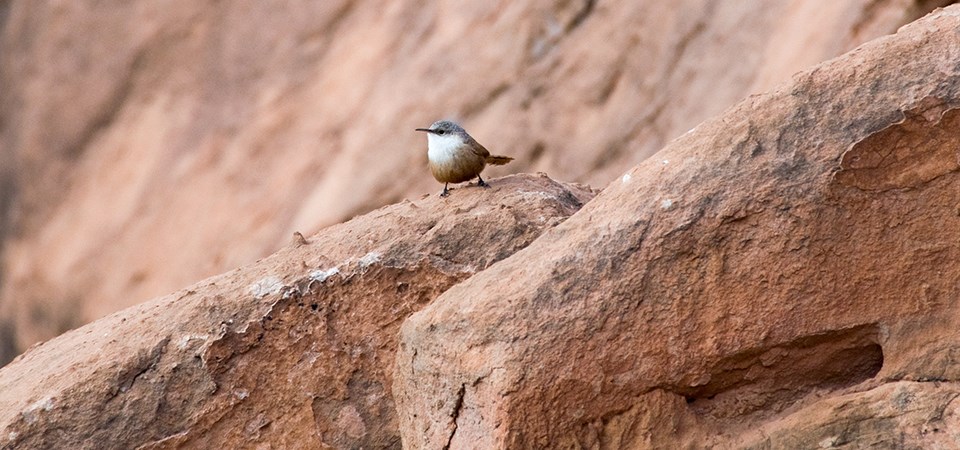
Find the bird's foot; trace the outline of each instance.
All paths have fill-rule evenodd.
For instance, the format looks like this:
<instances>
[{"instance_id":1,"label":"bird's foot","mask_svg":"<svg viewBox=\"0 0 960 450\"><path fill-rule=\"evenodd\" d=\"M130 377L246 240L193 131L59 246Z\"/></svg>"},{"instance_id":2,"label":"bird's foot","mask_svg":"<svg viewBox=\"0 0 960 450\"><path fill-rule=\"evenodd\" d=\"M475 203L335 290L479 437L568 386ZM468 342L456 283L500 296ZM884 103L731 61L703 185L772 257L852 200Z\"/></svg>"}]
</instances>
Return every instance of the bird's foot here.
<instances>
[{"instance_id":1,"label":"bird's foot","mask_svg":"<svg viewBox=\"0 0 960 450\"><path fill-rule=\"evenodd\" d=\"M490 185L480 178L478 176L478 186L480 187L484 187L489 188L490 186Z\"/></svg>"},{"instance_id":2,"label":"bird's foot","mask_svg":"<svg viewBox=\"0 0 960 450\"><path fill-rule=\"evenodd\" d=\"M439 197L444 198L448 196L449 196L449 190L447 186L445 186L443 190L439 195Z\"/></svg>"}]
</instances>

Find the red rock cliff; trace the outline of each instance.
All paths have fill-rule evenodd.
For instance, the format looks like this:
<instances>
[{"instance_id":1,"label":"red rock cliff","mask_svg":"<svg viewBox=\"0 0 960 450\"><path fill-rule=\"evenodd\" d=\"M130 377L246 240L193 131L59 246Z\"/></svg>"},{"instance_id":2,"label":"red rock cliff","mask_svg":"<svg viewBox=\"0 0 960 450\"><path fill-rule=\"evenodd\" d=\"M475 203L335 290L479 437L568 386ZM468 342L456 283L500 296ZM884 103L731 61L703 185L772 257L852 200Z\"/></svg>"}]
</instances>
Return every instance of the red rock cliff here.
<instances>
[{"instance_id":1,"label":"red rock cliff","mask_svg":"<svg viewBox=\"0 0 960 450\"><path fill-rule=\"evenodd\" d=\"M0 4L0 218L0 248L4 249L0 277L0 361L4 362L31 344L104 315L273 253L295 231L310 232L377 207L438 189L424 169L424 139L411 131L446 116L459 118L491 150L517 157L516 163L490 174L545 171L557 179L604 185L675 138L749 94L768 90L798 71L894 30L943 2L894 0L826 2L794 1L594 1L436 2L426 7L416 3L343 0L264 2L258 0L137 2L79 0L67 2L16 0Z\"/></svg>"},{"instance_id":2,"label":"red rock cliff","mask_svg":"<svg viewBox=\"0 0 960 450\"><path fill-rule=\"evenodd\" d=\"M394 388L404 445L410 448L814 448L818 447L954 448L960 433L957 399L960 365L952 356L960 347L960 89L960 7L951 7L799 75L775 92L751 97L681 137L613 183L575 215L511 257L453 287L402 325Z\"/></svg>"},{"instance_id":3,"label":"red rock cliff","mask_svg":"<svg viewBox=\"0 0 960 450\"><path fill-rule=\"evenodd\" d=\"M955 448L960 431L958 375L960 263L960 5L933 14L798 75L769 93L751 96L668 144L662 151L619 176L600 193L537 174L492 178L493 188L462 187L447 199L429 196L384 207L291 243L267 258L116 313L31 348L0 371L0 447L5 448L320 448L786 448Z\"/></svg>"}]
</instances>

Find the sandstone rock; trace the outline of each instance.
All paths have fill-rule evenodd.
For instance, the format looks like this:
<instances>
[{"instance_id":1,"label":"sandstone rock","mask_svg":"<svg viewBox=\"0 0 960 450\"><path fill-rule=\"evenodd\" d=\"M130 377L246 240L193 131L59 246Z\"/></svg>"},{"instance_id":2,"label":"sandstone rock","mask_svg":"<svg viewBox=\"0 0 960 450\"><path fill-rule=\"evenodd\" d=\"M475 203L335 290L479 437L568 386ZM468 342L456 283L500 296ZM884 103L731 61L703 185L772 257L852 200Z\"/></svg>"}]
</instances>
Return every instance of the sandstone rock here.
<instances>
[{"instance_id":1,"label":"sandstone rock","mask_svg":"<svg viewBox=\"0 0 960 450\"><path fill-rule=\"evenodd\" d=\"M394 388L405 448L828 448L833 447L954 448L960 445L960 421L956 408L960 331L960 119L960 7L954 5L799 75L775 92L754 96L686 134L611 184L578 213L519 252L450 289L403 324Z\"/></svg>"},{"instance_id":2,"label":"sandstone rock","mask_svg":"<svg viewBox=\"0 0 960 450\"><path fill-rule=\"evenodd\" d=\"M399 438L391 388L397 332L402 320L455 283L525 247L542 232L565 219L594 195L587 188L559 184L544 176L521 175L491 180L492 188L462 187L443 200L436 196L386 207L330 228L304 242L298 238L281 251L252 265L212 278L178 292L117 313L34 347L0 370L0 448L261 448L399 448Z\"/></svg>"},{"instance_id":3,"label":"sandstone rock","mask_svg":"<svg viewBox=\"0 0 960 450\"><path fill-rule=\"evenodd\" d=\"M17 345L0 338L0 364L27 346L104 315L272 253L295 231L309 232L388 203L434 191L437 186L426 171L423 136L411 131L442 116L456 116L492 151L518 157L515 163L490 174L544 170L559 179L605 184L692 127L753 92L765 91L799 70L896 29L943 1L900 0L820 2L802 1L592 1L436 2L427 7L411 2L287 0L182 1L0 1L0 169L0 181L15 166L13 189L0 188L0 217L11 216L10 227L1 227L0 336L14 335Z\"/></svg>"}]
</instances>

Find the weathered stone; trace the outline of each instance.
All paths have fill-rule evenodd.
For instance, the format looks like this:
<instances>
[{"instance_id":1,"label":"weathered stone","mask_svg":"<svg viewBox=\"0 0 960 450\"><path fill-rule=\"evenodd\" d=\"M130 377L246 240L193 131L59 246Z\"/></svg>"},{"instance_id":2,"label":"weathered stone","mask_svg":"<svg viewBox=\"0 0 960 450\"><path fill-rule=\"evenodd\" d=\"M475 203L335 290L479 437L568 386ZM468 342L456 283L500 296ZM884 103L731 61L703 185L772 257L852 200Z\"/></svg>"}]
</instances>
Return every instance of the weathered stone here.
<instances>
[{"instance_id":1,"label":"weathered stone","mask_svg":"<svg viewBox=\"0 0 960 450\"><path fill-rule=\"evenodd\" d=\"M425 141L414 129L444 117L458 118L492 152L518 157L510 166L490 169L491 176L544 170L557 179L604 185L686 131L752 93L767 91L800 70L895 30L946 0L810 1L767 0L591 1L436 2L432 3L343 0L230 1L16 0L0 2L0 222L10 216L10 227L0 227L3 256L0 275L0 337L12 335L17 344L0 338L0 365L30 345L110 313L272 254L294 231L311 232L381 206L438 189L426 168Z\"/></svg>"},{"instance_id":2,"label":"weathered stone","mask_svg":"<svg viewBox=\"0 0 960 450\"><path fill-rule=\"evenodd\" d=\"M960 7L950 7L804 73L773 93L753 96L680 138L614 182L575 215L518 253L452 288L404 323L394 389L406 448L644 448L709 447L806 448L883 443L923 449L960 439L960 419L954 414L960 340L960 188L957 113L960 100Z\"/></svg>"},{"instance_id":3,"label":"weathered stone","mask_svg":"<svg viewBox=\"0 0 960 450\"><path fill-rule=\"evenodd\" d=\"M184 290L125 310L36 346L0 370L0 447L5 448L252 448L262 444L278 448L399 448L400 442L391 391L398 328L405 317L434 299L447 288L517 251L574 212L594 194L585 188L557 183L544 176L522 175L492 180L490 190L473 186L456 189L446 200L435 196L386 207L323 231L304 244L300 241L253 265L212 278Z\"/></svg>"}]
</instances>

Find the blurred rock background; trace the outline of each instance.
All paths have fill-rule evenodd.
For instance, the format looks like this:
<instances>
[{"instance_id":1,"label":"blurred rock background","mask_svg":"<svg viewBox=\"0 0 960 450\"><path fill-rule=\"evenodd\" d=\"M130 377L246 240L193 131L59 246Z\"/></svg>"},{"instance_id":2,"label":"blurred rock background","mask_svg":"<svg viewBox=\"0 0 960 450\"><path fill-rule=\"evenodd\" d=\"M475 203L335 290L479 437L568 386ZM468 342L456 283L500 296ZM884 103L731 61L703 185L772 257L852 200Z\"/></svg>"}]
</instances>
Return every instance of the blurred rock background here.
<instances>
[{"instance_id":1,"label":"blurred rock background","mask_svg":"<svg viewBox=\"0 0 960 450\"><path fill-rule=\"evenodd\" d=\"M870 0L663 1L539 0L487 2L339 1L186 1L0 0L0 365L32 344L120 309L268 255L289 241L292 231L309 233L388 203L440 191L425 166L425 140L412 130L441 118L457 118L487 149L518 158L514 164L488 171L491 177L517 172L545 171L553 178L601 187L675 138L749 94L773 89L794 73L894 30L950 1Z\"/></svg>"}]
</instances>

